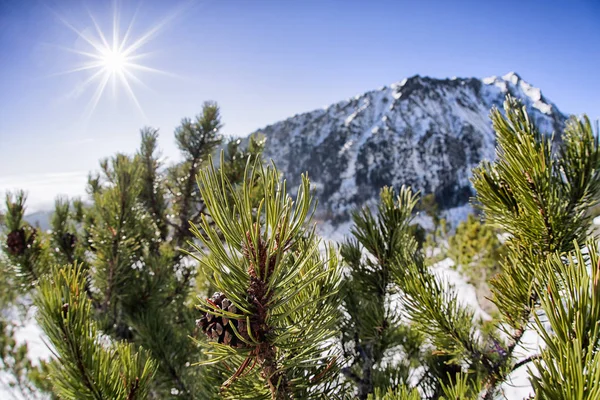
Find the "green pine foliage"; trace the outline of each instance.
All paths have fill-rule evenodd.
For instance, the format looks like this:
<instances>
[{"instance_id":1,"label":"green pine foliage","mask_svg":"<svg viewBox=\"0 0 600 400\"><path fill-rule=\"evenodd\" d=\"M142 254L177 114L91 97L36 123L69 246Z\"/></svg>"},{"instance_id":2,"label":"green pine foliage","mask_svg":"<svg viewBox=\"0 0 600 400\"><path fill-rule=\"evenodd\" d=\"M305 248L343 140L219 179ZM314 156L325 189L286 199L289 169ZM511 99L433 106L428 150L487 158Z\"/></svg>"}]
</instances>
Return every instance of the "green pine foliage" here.
<instances>
[{"instance_id":1,"label":"green pine foliage","mask_svg":"<svg viewBox=\"0 0 600 400\"><path fill-rule=\"evenodd\" d=\"M448 255L461 269L473 284L481 282L485 282L499 272L499 262L503 257L505 251L504 247L499 238L500 231L482 222L479 218L471 213L464 222L463 220L457 227L454 234L448 240Z\"/></svg>"},{"instance_id":2,"label":"green pine foliage","mask_svg":"<svg viewBox=\"0 0 600 400\"><path fill-rule=\"evenodd\" d=\"M78 265L78 272L83 278L83 290L92 307L86 315L105 339L119 345L129 343L137 348L142 346L156 364L156 371L146 383L147 390L138 392L138 398L152 398L203 399L212 397L214 393L202 371L190 365L203 358L201 350L189 337L195 334L197 314L192 301L201 285L203 296L209 288L196 283L207 280L181 250L195 236L189 231L190 222L198 222L206 208L196 185L196 174L209 163L209 156L225 141L219 131L221 124L219 110L215 103L206 103L202 113L194 120L184 119L180 128L176 129L175 139L182 152L183 161L169 166L163 165L158 147L158 131L150 128L142 128L140 149L133 155L119 154L101 161L99 173L90 174L88 188L91 201L57 199L49 233L39 231L24 221L25 193L8 194L2 232L2 279L7 281L0 288L7 296L1 307L5 310L17 298L30 296L52 271L54 265ZM232 184L237 185L245 167L245 160L249 157L254 159L262 152L263 142L253 138L244 146L233 140L227 141L224 167L233 178ZM59 392L56 374L47 374L70 365L72 360L60 353L58 359L31 370L30 380L42 390ZM45 319L39 322L46 332L56 329L57 319ZM118 358L121 353L113 351L111 357ZM21 288L18 292L11 288L16 284ZM11 327L3 337L10 338Z\"/></svg>"},{"instance_id":3,"label":"green pine foliage","mask_svg":"<svg viewBox=\"0 0 600 400\"><path fill-rule=\"evenodd\" d=\"M22 291L28 291L32 286L47 269L47 252L44 251L47 246L43 241L39 234L38 230L28 224L24 219L26 208L26 195L22 190L15 193L7 193L5 202L6 212L4 217L5 239L2 244L2 249L6 259L5 265L6 269L6 273L14 283L20 286Z\"/></svg>"},{"instance_id":4,"label":"green pine foliage","mask_svg":"<svg viewBox=\"0 0 600 400\"><path fill-rule=\"evenodd\" d=\"M4 389L15 391L25 398L31 398L36 389L36 385L28 378L37 371L28 357L28 346L24 343L19 343L16 339L17 332L21 326L18 320L18 316L25 313L18 301L19 297L30 288L28 277L38 274L34 260L38 259L39 239L37 242L34 231L23 219L25 208L25 195L22 191L15 194L7 193L5 206L7 210L6 215L0 215L0 222L9 229L0 230L0 239L3 250L0 254L0 309L2 313L0 317L0 372ZM35 244L33 250L31 244Z\"/></svg>"},{"instance_id":5,"label":"green pine foliage","mask_svg":"<svg viewBox=\"0 0 600 400\"><path fill-rule=\"evenodd\" d=\"M421 398L419 393L416 389L410 390L403 386L399 389L395 390L389 389L388 391L384 391L380 389L375 389L373 393L368 396L367 400L418 400Z\"/></svg>"},{"instance_id":6,"label":"green pine foliage","mask_svg":"<svg viewBox=\"0 0 600 400\"><path fill-rule=\"evenodd\" d=\"M407 385L413 366L421 356L420 348L422 344L421 335L402 321L402 315L391 300L400 293L393 277L400 265L395 261L398 255L409 242L414 244L411 226L412 214L417 198L408 189L403 187L398 197L392 188L385 188L381 191L380 200L376 215L368 207L353 214L352 238L341 245L341 255L348 272L342 287L343 309L347 316L341 330L341 338L344 351L350 365L342 370L345 375L356 388L357 398L364 399L375 390L386 390L389 386ZM400 363L392 363L393 354L401 353L405 355Z\"/></svg>"},{"instance_id":7,"label":"green pine foliage","mask_svg":"<svg viewBox=\"0 0 600 400\"><path fill-rule=\"evenodd\" d=\"M563 142L558 149L553 139L539 132L521 105L510 97L505 104L505 117L497 110L492 111L492 119L498 142L497 159L494 163L484 163L474 171L473 183L477 192L477 200L488 223L508 233L506 245L507 254L501 265L501 271L492 281L493 300L501 316L498 327L509 339L501 341L494 335L483 348L474 347L469 358L474 361L481 358L485 367L478 381L483 383L483 396L493 399L498 387L512 370L523 365L521 360L515 360L512 355L540 307L538 288L543 287L552 276L535 274L549 257L573 249L573 239L584 243L591 224L584 211L598 201L600 178L600 155L597 138L593 133L588 120L570 120L563 136ZM448 318L447 336L456 336L452 319Z\"/></svg>"},{"instance_id":8,"label":"green pine foliage","mask_svg":"<svg viewBox=\"0 0 600 400\"><path fill-rule=\"evenodd\" d=\"M94 195L94 224L90 229L89 245L94 247L95 257L91 262L93 270L91 283L98 293L92 295L104 319L102 326L104 330L113 331L121 339L127 339L128 331L123 316L128 303L132 301L129 287L142 273L131 267L141 262L144 255L144 240L149 234L143 230L151 227L140 223L149 218L146 210L138 203L138 197L141 191L141 166L128 156L119 154L106 164L106 185Z\"/></svg>"},{"instance_id":9,"label":"green pine foliage","mask_svg":"<svg viewBox=\"0 0 600 400\"><path fill-rule=\"evenodd\" d=\"M538 314L534 315L536 327L547 346L535 360L538 373L531 377L536 394L542 399L566 398L573 399L600 399L600 352L598 348L600 341L600 252L597 242L590 240L582 247L574 243L575 249L566 255L555 254L546 261L536 273L538 280L547 281L547 287L536 287L536 292L547 322Z\"/></svg>"},{"instance_id":10,"label":"green pine foliage","mask_svg":"<svg viewBox=\"0 0 600 400\"><path fill-rule=\"evenodd\" d=\"M481 220L479 216L469 214L466 220L459 223L454 233L447 240L447 250L440 252L453 260L456 267L476 289L479 303L488 313L495 314L496 308L490 300L491 294L488 282L500 272L500 264L506 253L506 249L500 237L502 231Z\"/></svg>"},{"instance_id":11,"label":"green pine foliage","mask_svg":"<svg viewBox=\"0 0 600 400\"><path fill-rule=\"evenodd\" d=\"M159 135L158 130L146 127L141 132L141 145L137 155L141 165L141 190L139 197L145 208L149 212L150 216L156 223L158 231L158 236L162 242L167 239L168 233L168 219L167 214L169 210L169 204L167 198L167 191L164 185L161 184L161 171L163 164L160 159L161 155L158 149L158 139ZM154 247L158 241L156 239Z\"/></svg>"},{"instance_id":12,"label":"green pine foliage","mask_svg":"<svg viewBox=\"0 0 600 400\"><path fill-rule=\"evenodd\" d=\"M196 177L200 169L207 164L208 158L222 142L222 138L219 132L222 126L219 107L214 103L206 102L203 108L202 114L197 116L195 120L183 119L180 127L176 129L175 140L178 147L186 159L183 163L169 170L169 182L167 186L174 199L173 210L173 215L176 216L175 222L170 224L175 228L174 239L176 246L181 247L189 237L190 221L197 223L202 213L205 209L205 205L199 200ZM184 272L187 278L188 274Z\"/></svg>"},{"instance_id":13,"label":"green pine foliage","mask_svg":"<svg viewBox=\"0 0 600 400\"><path fill-rule=\"evenodd\" d=\"M75 400L88 399L92 400L111 399L133 400L146 398L149 388L148 383L152 377L156 368L154 361L141 349L136 351L132 345L124 343L111 343L109 339L101 336L92 317L92 305L85 292L85 277L79 264L71 267L53 269L49 275L40 283L35 300L38 311L38 322L43 326L55 353L60 362L50 364L50 377L56 394L61 398Z\"/></svg>"},{"instance_id":14,"label":"green pine foliage","mask_svg":"<svg viewBox=\"0 0 600 400\"><path fill-rule=\"evenodd\" d=\"M593 288L586 289L586 280L568 273L563 255L565 251L580 251L573 241L584 242L590 227L590 220L586 210L598 202L600 172L598 140L586 119L570 121L561 144L540 133L535 127L520 104L509 97L505 105L505 115L493 110L492 117L498 137L498 160L493 163L484 163L474 172L474 184L477 191L477 204L482 210L488 226L484 228L468 220L450 242L454 255L465 264L476 260L491 265L497 256L501 259L498 273L491 281L493 301L498 310L499 318L485 326L475 318L474 311L459 302L459 294L442 279L431 273L413 237L403 240L394 257L399 266L393 269L404 311L411 328L423 335L423 343L432 350L422 353L418 363L424 372L416 384L422 398L493 399L511 372L535 360L540 370L551 360L556 366L539 375L531 371L530 379L542 398L586 398L582 393L593 393L598 382L593 364L598 341L587 342L587 335L593 333L594 318L585 319L595 301ZM517 359L513 354L527 329L535 329L549 344L556 343L557 348L523 360ZM548 293L556 300L568 293L569 283L571 293L564 309L551 308ZM376 221L372 218L366 225L370 230L369 240L377 244ZM502 250L495 241L496 230L507 233L506 247ZM543 311L554 315L550 330L539 321ZM480 241L479 249L469 249L470 235ZM574 331L575 317L589 323ZM559 322L568 333L563 336L551 333L559 329ZM552 268L544 268L550 257L556 265ZM559 388L552 381L566 381L566 386ZM389 374L389 384L394 388L394 376ZM354 260L359 259L361 253L354 251ZM585 265L584 260L580 259L575 265ZM580 267L579 274L588 270ZM555 394L543 395L545 390Z\"/></svg>"},{"instance_id":15,"label":"green pine foliage","mask_svg":"<svg viewBox=\"0 0 600 400\"><path fill-rule=\"evenodd\" d=\"M477 382L470 379L468 373L458 373L455 377L451 377L446 384L442 384L442 388L443 394L440 398L443 400L475 400L479 398L480 388Z\"/></svg>"},{"instance_id":16,"label":"green pine foliage","mask_svg":"<svg viewBox=\"0 0 600 400\"><path fill-rule=\"evenodd\" d=\"M198 307L205 314L197 323L210 340L203 346L208 359L201 363L205 365L217 364L230 375L219 385L222 398L241 399L284 399L337 398L336 376L339 356L334 341L340 318L338 293L341 276L336 255L330 248L324 257L319 250L320 242L312 228L308 226L314 207L308 179L304 177L294 200L288 195L286 185L274 167L265 168L258 161L243 175L248 177L240 189L234 188L223 170L218 172L210 167L199 174L199 188L217 230L213 229L205 216L199 226L191 228L204 246L194 245L201 266L218 292L209 299L200 297ZM251 183L258 180L261 197L257 208L253 204Z\"/></svg>"},{"instance_id":17,"label":"green pine foliage","mask_svg":"<svg viewBox=\"0 0 600 400\"><path fill-rule=\"evenodd\" d=\"M18 343L15 337L17 326L3 318L0 321L0 373L4 374L3 384L16 391L24 398L28 398L32 397L36 391L36 387L35 383L31 381L30 377L38 371L32 364L31 360L28 357L28 348L26 343Z\"/></svg>"},{"instance_id":18,"label":"green pine foliage","mask_svg":"<svg viewBox=\"0 0 600 400\"><path fill-rule=\"evenodd\" d=\"M26 348L14 340L15 327L1 320L0 365L22 393L33 393L34 386L59 399L319 399L354 398L374 400L419 399L494 399L501 395L500 387L515 370L526 367L537 399L597 399L600 395L600 302L600 250L590 234L592 217L600 199L600 146L588 118L571 119L559 141L539 131L518 101L508 98L503 112L492 110L492 122L497 135L497 160L482 163L472 174L480 216L467 219L450 236L430 194L419 207L435 220L434 242L448 241L444 254L450 256L474 285L486 285L497 312L492 321L481 321L474 310L462 303L460 293L430 269L423 231L411 224L420 196L407 187L382 189L377 208L356 210L351 235L338 249L322 242L310 222L315 205L307 176L292 193L274 166L265 167L260 156L265 142L257 137L223 142L218 106L207 102L196 120L184 119L174 135L184 160L170 167L162 164L156 129L142 129L140 150L134 155L119 154L101 161L100 172L89 176L90 201L57 199L50 233L41 232L24 221L25 194L7 195L2 234L0 297L4 311L32 295L38 310L38 320L56 357L34 368L26 356ZM547 345L531 356L520 360L516 352L528 330L535 330ZM221 145L224 151L215 165L210 157Z\"/></svg>"},{"instance_id":19,"label":"green pine foliage","mask_svg":"<svg viewBox=\"0 0 600 400\"><path fill-rule=\"evenodd\" d=\"M402 299L407 315L417 331L421 332L433 347L433 362L430 366L424 365L426 369L425 375L430 377L429 381L424 379L422 389L428 398L437 398L440 394L441 385L451 385L456 375L460 375L463 365L467 366L472 381L478 381L487 369L493 369L496 362L495 355L487 351L485 343L480 339L479 324L472 309L466 307L459 302L459 295L456 290L430 272L422 255L414 251L415 244L408 243L398 255L397 260L401 267L397 269L396 279L404 295ZM442 368L434 363L436 359L443 364Z\"/></svg>"},{"instance_id":20,"label":"green pine foliage","mask_svg":"<svg viewBox=\"0 0 600 400\"><path fill-rule=\"evenodd\" d=\"M600 195L600 146L588 120L570 119L562 137L563 143L558 147L552 139L540 133L529 119L523 107L515 99L508 99L505 106L506 118L495 110L491 116L498 135L498 160L493 164L484 164L474 171L473 182L478 194L478 200L487 220L510 235L506 243L508 253L502 265L502 272L492 282L493 300L498 308L508 329L509 340L506 344L506 363L513 366L515 361L509 361L513 350L519 343L526 328L540 307L539 289L545 287L552 275L536 275L538 271L548 258L574 249L574 241L584 244L590 229L590 219L585 210L597 203ZM493 393L494 382L503 378L504 374L488 378L488 392ZM532 376L535 385L536 378Z\"/></svg>"}]
</instances>

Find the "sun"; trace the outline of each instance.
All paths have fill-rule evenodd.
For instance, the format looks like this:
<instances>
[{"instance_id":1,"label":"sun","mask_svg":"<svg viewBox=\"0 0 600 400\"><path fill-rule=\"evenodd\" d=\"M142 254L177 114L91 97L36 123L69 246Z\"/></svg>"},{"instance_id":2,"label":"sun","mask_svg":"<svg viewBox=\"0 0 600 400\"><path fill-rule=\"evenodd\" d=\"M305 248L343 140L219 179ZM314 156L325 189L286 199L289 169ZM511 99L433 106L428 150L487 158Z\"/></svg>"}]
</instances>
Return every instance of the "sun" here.
<instances>
[{"instance_id":1,"label":"sun","mask_svg":"<svg viewBox=\"0 0 600 400\"><path fill-rule=\"evenodd\" d=\"M94 30L79 30L63 18L57 15L58 19L78 36L83 42L86 49L77 49L58 46L65 50L75 53L81 57L81 63L66 71L59 74L82 73L88 73L87 77L72 93L79 95L94 87L93 92L86 111L87 117L91 116L110 83L116 93L118 87L131 99L141 114L145 116L142 108L134 90L134 85L146 87L138 75L143 72L159 73L173 75L140 63L151 53L142 51L164 26L168 22L175 17L175 14L168 15L163 21L154 25L143 34L134 39L133 27L137 12L132 17L125 32L121 35L119 13L115 2L111 29L107 31L102 29L94 16L88 12L90 22Z\"/></svg>"},{"instance_id":2,"label":"sun","mask_svg":"<svg viewBox=\"0 0 600 400\"><path fill-rule=\"evenodd\" d=\"M127 65L127 57L123 53L118 50L113 49L104 53L102 61L106 70L112 74L121 74L126 69Z\"/></svg>"}]
</instances>

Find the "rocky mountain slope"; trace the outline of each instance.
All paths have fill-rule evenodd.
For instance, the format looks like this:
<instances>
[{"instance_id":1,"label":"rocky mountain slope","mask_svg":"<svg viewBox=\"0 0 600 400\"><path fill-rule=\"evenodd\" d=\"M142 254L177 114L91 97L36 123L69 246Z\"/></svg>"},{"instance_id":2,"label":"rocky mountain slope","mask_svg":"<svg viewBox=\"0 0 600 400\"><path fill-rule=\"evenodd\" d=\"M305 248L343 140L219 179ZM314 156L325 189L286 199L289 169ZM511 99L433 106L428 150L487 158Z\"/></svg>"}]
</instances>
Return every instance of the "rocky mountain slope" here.
<instances>
[{"instance_id":1,"label":"rocky mountain slope","mask_svg":"<svg viewBox=\"0 0 600 400\"><path fill-rule=\"evenodd\" d=\"M563 130L566 116L536 88L524 81L514 72L501 77L436 79L417 76L357 96L322 109L300 114L259 130L267 137L266 156L273 159L291 185L298 185L300 173L307 171L316 187L321 217L329 220L340 221L347 219L350 210L376 198L381 187L388 184L398 188L404 183L425 193L434 193L444 209L464 205L472 194L469 180L472 168L483 159L494 159L495 137L489 117L490 109L495 106L501 108L506 95L510 94L522 100L539 128L546 133Z\"/></svg>"}]
</instances>

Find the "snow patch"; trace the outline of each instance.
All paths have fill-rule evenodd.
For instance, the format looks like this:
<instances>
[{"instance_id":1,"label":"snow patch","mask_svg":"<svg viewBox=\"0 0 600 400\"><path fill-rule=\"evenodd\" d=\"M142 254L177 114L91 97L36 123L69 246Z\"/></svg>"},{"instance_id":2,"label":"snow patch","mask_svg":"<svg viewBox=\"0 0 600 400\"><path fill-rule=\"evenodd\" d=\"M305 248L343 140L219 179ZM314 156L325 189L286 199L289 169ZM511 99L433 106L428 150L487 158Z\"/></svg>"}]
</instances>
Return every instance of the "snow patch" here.
<instances>
[{"instance_id":1,"label":"snow patch","mask_svg":"<svg viewBox=\"0 0 600 400\"><path fill-rule=\"evenodd\" d=\"M502 77L502 78L507 81L511 82L513 85L517 85L518 81L519 83L520 77L514 72L510 72L506 74Z\"/></svg>"},{"instance_id":2,"label":"snow patch","mask_svg":"<svg viewBox=\"0 0 600 400\"><path fill-rule=\"evenodd\" d=\"M530 371L535 374L536 368L532 363L528 363L520 368L512 372L501 386L500 391L507 400L514 400L529 399L533 397L534 391L529 379ZM516 360L523 360L536 354L539 354L541 349L545 346L544 342L537 332L534 327L530 325L525 331L518 346L515 349L513 354ZM540 320L544 319L543 313L540 313ZM547 324L546 329L550 330L550 326Z\"/></svg>"},{"instance_id":3,"label":"snow patch","mask_svg":"<svg viewBox=\"0 0 600 400\"><path fill-rule=\"evenodd\" d=\"M18 327L15 331L14 337L18 345L27 344L28 356L34 366L39 366L41 360L47 361L52 358L52 353L45 343L46 339L45 335L35 320L36 308L30 303L32 299L25 297L18 301L19 305L2 311L5 318L11 320L12 324ZM14 377L8 373L0 372L0 399L23 400L36 400L49 398L36 392L23 394L17 387L11 387L10 383L14 381ZM27 310L24 315L20 309L21 306Z\"/></svg>"},{"instance_id":4,"label":"snow patch","mask_svg":"<svg viewBox=\"0 0 600 400\"><path fill-rule=\"evenodd\" d=\"M492 319L492 317L482 309L477 299L477 295L474 286L468 283L465 278L458 271L453 268L455 265L454 260L447 258L429 267L431 271L443 282L453 289L458 298L458 303L464 306L471 308L474 312L474 318L477 320L481 319L482 320L488 321Z\"/></svg>"},{"instance_id":5,"label":"snow patch","mask_svg":"<svg viewBox=\"0 0 600 400\"><path fill-rule=\"evenodd\" d=\"M344 241L346 237L350 235L353 224L353 221L348 221L340 224L334 225L329 222L323 222L317 224L317 231L320 236L325 240L334 242L340 244Z\"/></svg>"}]
</instances>

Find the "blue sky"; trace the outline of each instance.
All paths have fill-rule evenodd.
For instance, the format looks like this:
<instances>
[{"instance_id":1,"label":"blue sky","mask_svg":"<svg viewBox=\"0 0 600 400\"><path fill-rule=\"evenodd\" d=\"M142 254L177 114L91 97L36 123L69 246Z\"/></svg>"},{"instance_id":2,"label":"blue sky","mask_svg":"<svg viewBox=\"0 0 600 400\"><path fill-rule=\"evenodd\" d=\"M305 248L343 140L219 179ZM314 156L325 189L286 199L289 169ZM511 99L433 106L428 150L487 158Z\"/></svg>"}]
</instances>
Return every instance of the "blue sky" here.
<instances>
[{"instance_id":1,"label":"blue sky","mask_svg":"<svg viewBox=\"0 0 600 400\"><path fill-rule=\"evenodd\" d=\"M120 1L115 4L120 14L120 30L122 35L135 13L131 38L139 37L163 21L164 25L138 52L152 52L138 62L169 74L134 71L145 86L133 81L131 85L141 107L142 114L121 85L108 85L93 112L88 110L96 85L78 90L94 71L58 74L78 66L87 59L64 48L85 51L94 50L60 19L87 35L94 35L93 16L110 41L114 1L80 1L0 0L0 191L20 187L28 188L32 205L45 203L57 193L82 194L85 174L96 167L98 159L119 151L132 152L137 147L140 127L148 125L160 128L163 153L170 161L177 158L172 133L182 117L196 115L205 100L215 100L221 105L226 135L242 135L297 113L314 109L416 74L438 77L465 76L483 77L516 71L565 112L600 117L600 1L549 1L456 1L250 0Z\"/></svg>"}]
</instances>

